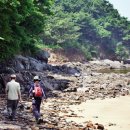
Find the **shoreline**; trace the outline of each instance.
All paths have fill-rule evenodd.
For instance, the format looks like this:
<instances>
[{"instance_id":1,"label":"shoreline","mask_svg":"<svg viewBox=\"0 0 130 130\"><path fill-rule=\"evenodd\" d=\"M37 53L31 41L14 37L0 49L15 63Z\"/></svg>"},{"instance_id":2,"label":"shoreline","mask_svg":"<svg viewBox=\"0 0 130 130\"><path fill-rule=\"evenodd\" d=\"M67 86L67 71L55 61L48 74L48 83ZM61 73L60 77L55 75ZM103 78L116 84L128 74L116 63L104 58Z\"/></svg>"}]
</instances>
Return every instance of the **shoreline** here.
<instances>
[{"instance_id":1,"label":"shoreline","mask_svg":"<svg viewBox=\"0 0 130 130\"><path fill-rule=\"evenodd\" d=\"M78 116L76 117L67 117L66 119L69 123L69 121L73 121L79 124L83 124L85 125L87 121L91 121L94 123L98 123L104 125L105 129L112 130L130 130L130 95L126 96L122 96L114 98L107 99L101 100L102 99L89 100L80 104L81 105L71 105L69 106L72 111Z\"/></svg>"}]
</instances>

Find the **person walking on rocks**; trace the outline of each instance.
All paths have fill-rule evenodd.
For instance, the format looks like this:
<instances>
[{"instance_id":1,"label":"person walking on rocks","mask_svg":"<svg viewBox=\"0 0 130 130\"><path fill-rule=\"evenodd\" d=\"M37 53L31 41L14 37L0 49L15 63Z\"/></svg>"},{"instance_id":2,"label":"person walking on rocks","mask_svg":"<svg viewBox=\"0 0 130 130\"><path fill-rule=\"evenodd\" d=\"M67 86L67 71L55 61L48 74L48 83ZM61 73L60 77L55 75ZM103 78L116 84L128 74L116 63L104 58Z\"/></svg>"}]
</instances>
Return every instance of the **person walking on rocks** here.
<instances>
[{"instance_id":1,"label":"person walking on rocks","mask_svg":"<svg viewBox=\"0 0 130 130\"><path fill-rule=\"evenodd\" d=\"M33 99L32 97L32 107L33 115L34 115L37 122L38 124L43 120L39 117L41 116L40 111L41 101L42 103L43 99L46 99L45 91L43 89L44 86L40 83L40 80L38 76L35 76L34 79L34 83L30 85L29 95L29 99L32 95Z\"/></svg>"},{"instance_id":2,"label":"person walking on rocks","mask_svg":"<svg viewBox=\"0 0 130 130\"><path fill-rule=\"evenodd\" d=\"M7 109L9 117L10 120L14 120L16 113L17 106L19 101L22 102L21 93L20 88L20 84L14 80L16 80L16 75L13 74L10 76L11 80L11 81L6 84L6 89L5 90L7 97Z\"/></svg>"}]
</instances>

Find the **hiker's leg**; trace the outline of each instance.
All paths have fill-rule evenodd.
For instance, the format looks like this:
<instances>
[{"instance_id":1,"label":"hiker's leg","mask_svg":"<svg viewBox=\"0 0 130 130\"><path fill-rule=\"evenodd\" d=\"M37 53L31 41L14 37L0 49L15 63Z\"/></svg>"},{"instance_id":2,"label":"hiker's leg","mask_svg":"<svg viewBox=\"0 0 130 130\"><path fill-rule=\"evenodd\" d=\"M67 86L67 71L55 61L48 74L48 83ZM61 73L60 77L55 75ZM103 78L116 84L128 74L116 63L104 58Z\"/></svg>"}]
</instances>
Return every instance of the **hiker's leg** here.
<instances>
[{"instance_id":1,"label":"hiker's leg","mask_svg":"<svg viewBox=\"0 0 130 130\"><path fill-rule=\"evenodd\" d=\"M38 111L36 107L36 105L32 105L32 107L33 115L34 115L36 120L38 120L40 116Z\"/></svg>"},{"instance_id":2,"label":"hiker's leg","mask_svg":"<svg viewBox=\"0 0 130 130\"><path fill-rule=\"evenodd\" d=\"M37 104L37 109L40 115L40 109L41 103L41 99L39 99L38 101L37 99L36 106Z\"/></svg>"},{"instance_id":3,"label":"hiker's leg","mask_svg":"<svg viewBox=\"0 0 130 130\"><path fill-rule=\"evenodd\" d=\"M7 100L7 106L8 116L11 117L12 113L12 100Z\"/></svg>"},{"instance_id":4,"label":"hiker's leg","mask_svg":"<svg viewBox=\"0 0 130 130\"><path fill-rule=\"evenodd\" d=\"M37 115L38 118L36 120L38 125L39 124L42 122L40 111L41 99L37 99L36 102L36 107L37 113L38 117Z\"/></svg>"},{"instance_id":5,"label":"hiker's leg","mask_svg":"<svg viewBox=\"0 0 130 130\"><path fill-rule=\"evenodd\" d=\"M12 119L14 119L16 114L17 104L18 106L18 100L13 100L13 101L12 114Z\"/></svg>"}]
</instances>

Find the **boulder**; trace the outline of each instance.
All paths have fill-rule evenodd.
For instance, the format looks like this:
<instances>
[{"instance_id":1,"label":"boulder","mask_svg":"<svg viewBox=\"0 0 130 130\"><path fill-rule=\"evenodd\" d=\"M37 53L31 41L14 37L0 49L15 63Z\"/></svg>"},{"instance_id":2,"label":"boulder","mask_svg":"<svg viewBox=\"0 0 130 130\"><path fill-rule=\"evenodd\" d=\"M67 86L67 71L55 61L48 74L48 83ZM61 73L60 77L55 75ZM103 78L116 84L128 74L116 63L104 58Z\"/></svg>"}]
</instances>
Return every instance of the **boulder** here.
<instances>
[{"instance_id":1,"label":"boulder","mask_svg":"<svg viewBox=\"0 0 130 130\"><path fill-rule=\"evenodd\" d=\"M16 68L15 66L16 70L21 71L19 70L24 70L25 68L21 62L17 60L16 63Z\"/></svg>"},{"instance_id":2,"label":"boulder","mask_svg":"<svg viewBox=\"0 0 130 130\"><path fill-rule=\"evenodd\" d=\"M48 68L47 64L43 62L42 64L40 61L39 61L33 58L29 58L30 60L30 69L38 71L46 70Z\"/></svg>"},{"instance_id":3,"label":"boulder","mask_svg":"<svg viewBox=\"0 0 130 130\"><path fill-rule=\"evenodd\" d=\"M4 68L0 68L0 74L4 73L5 74L11 74L15 73L15 70L14 69L10 67L5 67L4 65Z\"/></svg>"},{"instance_id":4,"label":"boulder","mask_svg":"<svg viewBox=\"0 0 130 130\"><path fill-rule=\"evenodd\" d=\"M15 66L16 70L24 70L24 69L28 70L30 67L29 58L25 57L21 55L16 55L15 58Z\"/></svg>"},{"instance_id":5,"label":"boulder","mask_svg":"<svg viewBox=\"0 0 130 130\"><path fill-rule=\"evenodd\" d=\"M130 64L130 59L127 59L123 61L125 65L126 64Z\"/></svg>"},{"instance_id":6,"label":"boulder","mask_svg":"<svg viewBox=\"0 0 130 130\"><path fill-rule=\"evenodd\" d=\"M44 50L41 50L37 52L36 57L37 59L43 62L48 63L48 59L50 56L49 52L48 52Z\"/></svg>"},{"instance_id":7,"label":"boulder","mask_svg":"<svg viewBox=\"0 0 130 130\"><path fill-rule=\"evenodd\" d=\"M118 69L122 68L122 63L121 63L118 61L114 61L106 59L107 60L103 60L104 63L110 66L111 69Z\"/></svg>"}]
</instances>

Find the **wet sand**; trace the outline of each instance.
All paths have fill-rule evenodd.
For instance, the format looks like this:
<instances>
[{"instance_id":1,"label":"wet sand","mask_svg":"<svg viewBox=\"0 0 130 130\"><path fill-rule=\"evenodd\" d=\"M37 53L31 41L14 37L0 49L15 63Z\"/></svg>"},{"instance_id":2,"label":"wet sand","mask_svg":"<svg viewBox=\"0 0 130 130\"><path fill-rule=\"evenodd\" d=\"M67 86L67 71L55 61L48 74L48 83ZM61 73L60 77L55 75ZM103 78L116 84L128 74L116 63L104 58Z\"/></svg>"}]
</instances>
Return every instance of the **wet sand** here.
<instances>
[{"instance_id":1,"label":"wet sand","mask_svg":"<svg viewBox=\"0 0 130 130\"><path fill-rule=\"evenodd\" d=\"M70 109L74 111L75 114L80 117L66 117L66 120L69 121L74 121L78 123L86 125L85 124L85 122L90 120L94 123L99 123L104 125L106 129L111 130L130 130L130 97L129 95L127 96L123 96L110 99L105 99L103 100L99 99L93 100L89 100L79 105L72 105L71 104Z\"/></svg>"}]
</instances>

